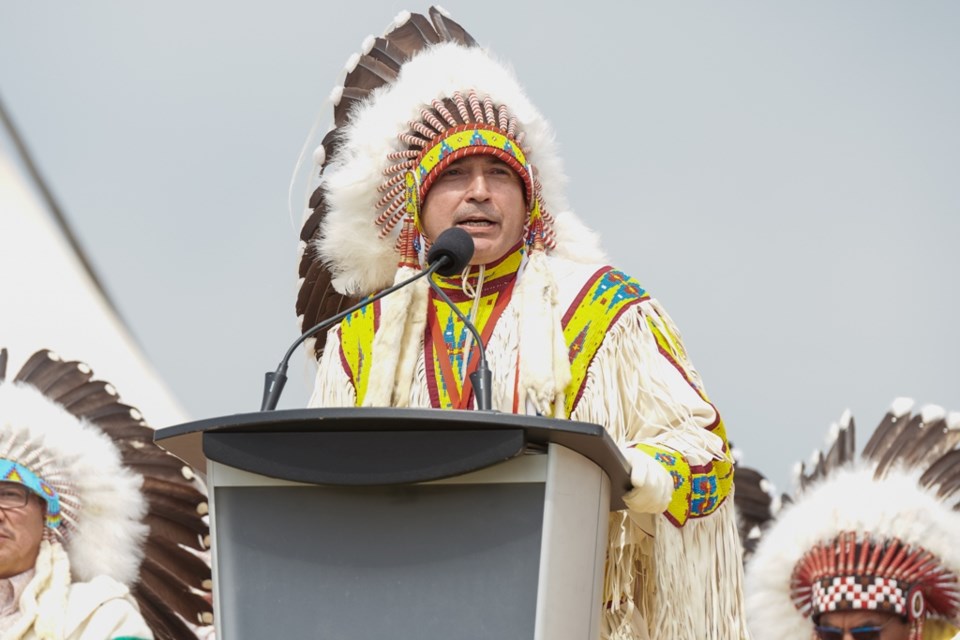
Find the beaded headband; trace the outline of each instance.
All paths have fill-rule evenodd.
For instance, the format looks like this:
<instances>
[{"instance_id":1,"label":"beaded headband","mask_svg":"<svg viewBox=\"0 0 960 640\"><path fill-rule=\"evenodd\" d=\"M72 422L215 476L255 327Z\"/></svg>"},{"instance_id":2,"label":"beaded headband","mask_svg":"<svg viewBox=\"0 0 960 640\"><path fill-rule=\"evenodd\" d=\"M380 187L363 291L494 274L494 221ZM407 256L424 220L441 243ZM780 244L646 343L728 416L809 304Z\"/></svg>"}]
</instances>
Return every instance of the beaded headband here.
<instances>
[{"instance_id":1,"label":"beaded headband","mask_svg":"<svg viewBox=\"0 0 960 640\"><path fill-rule=\"evenodd\" d=\"M845 532L828 542L814 546L797 563L790 582L791 597L800 612L815 618L824 613L849 610L869 610L893 613L910 621L922 620L925 615L954 620L960 611L960 583L957 576L941 564L938 558L921 547L908 545L898 539L880 540L853 532Z\"/></svg>"},{"instance_id":2,"label":"beaded headband","mask_svg":"<svg viewBox=\"0 0 960 640\"><path fill-rule=\"evenodd\" d=\"M28 468L12 460L0 458L0 482L16 483L25 487L44 500L46 505L45 524L47 528L56 529L62 521L59 494L53 487Z\"/></svg>"},{"instance_id":3,"label":"beaded headband","mask_svg":"<svg viewBox=\"0 0 960 640\"><path fill-rule=\"evenodd\" d=\"M518 122L506 105L496 106L489 96L481 97L473 89L465 96L458 90L447 100L433 99L430 108L422 107L419 120L408 122L409 129L396 137L407 149L388 153L387 160L395 162L383 170L384 180L377 189L382 195L376 206L382 210L375 220L381 239L389 235L401 220L405 220L404 228L397 239L397 249L403 258L402 263L409 263L420 244L416 234L422 234L421 206L435 180L447 167L461 159L476 155L489 155L505 163L518 175L524 187L524 197L528 206L527 243L538 248L554 248L556 241L552 227L553 219L543 206L541 193L542 187L523 149L524 131L518 131Z\"/></svg>"}]
</instances>

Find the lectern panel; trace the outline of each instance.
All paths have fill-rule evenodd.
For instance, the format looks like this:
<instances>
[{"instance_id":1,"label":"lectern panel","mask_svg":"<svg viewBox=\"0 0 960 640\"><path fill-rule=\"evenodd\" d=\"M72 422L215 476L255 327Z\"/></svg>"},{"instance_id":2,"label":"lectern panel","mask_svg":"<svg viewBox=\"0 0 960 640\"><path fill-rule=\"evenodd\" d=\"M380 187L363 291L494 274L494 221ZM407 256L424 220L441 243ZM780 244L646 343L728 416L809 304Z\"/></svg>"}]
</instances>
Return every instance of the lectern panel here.
<instances>
[{"instance_id":1,"label":"lectern panel","mask_svg":"<svg viewBox=\"0 0 960 640\"><path fill-rule=\"evenodd\" d=\"M533 638L543 515L544 483L501 484L416 485L368 488L309 486L215 487L218 579L222 637L232 640L260 640L277 636L321 639L388 638L395 640Z\"/></svg>"}]
</instances>

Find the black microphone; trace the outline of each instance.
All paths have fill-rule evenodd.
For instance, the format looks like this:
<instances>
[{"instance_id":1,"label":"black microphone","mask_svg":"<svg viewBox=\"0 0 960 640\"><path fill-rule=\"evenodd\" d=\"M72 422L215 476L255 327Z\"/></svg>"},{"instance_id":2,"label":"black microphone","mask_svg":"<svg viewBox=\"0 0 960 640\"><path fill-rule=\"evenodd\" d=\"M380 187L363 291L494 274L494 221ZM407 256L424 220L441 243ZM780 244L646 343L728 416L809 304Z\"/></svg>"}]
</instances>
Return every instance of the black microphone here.
<instances>
[{"instance_id":1,"label":"black microphone","mask_svg":"<svg viewBox=\"0 0 960 640\"><path fill-rule=\"evenodd\" d=\"M492 400L492 375L487 362L483 340L474 323L465 316L436 282L431 278L428 282L436 294L447 304L473 335L479 348L480 358L477 368L470 376L477 410L487 411L491 410ZM469 233L458 227L452 227L442 233L428 253L427 260L431 262L431 256L450 257L447 266L439 268L437 272L445 276L451 276L461 271L468 264L474 253L474 242ZM441 246L441 241L446 237L450 239Z\"/></svg>"},{"instance_id":2,"label":"black microphone","mask_svg":"<svg viewBox=\"0 0 960 640\"><path fill-rule=\"evenodd\" d=\"M427 263L431 265L442 257L447 257L450 261L436 271L442 276L449 277L462 271L469 263L473 256L475 248L474 241L468 232L458 227L451 227L440 234L436 242L432 245L427 254Z\"/></svg>"},{"instance_id":3,"label":"black microphone","mask_svg":"<svg viewBox=\"0 0 960 640\"><path fill-rule=\"evenodd\" d=\"M287 378L286 374L289 361L295 349L307 339L338 322L350 314L379 299L422 278L430 276L435 272L451 275L460 271L466 267L472 257L474 248L472 239L467 232L459 228L452 228L442 232L427 254L428 269L402 282L385 289L353 306L320 322L303 333L289 348L275 371L266 373L261 411L275 410ZM469 325L477 336L475 328Z\"/></svg>"}]
</instances>

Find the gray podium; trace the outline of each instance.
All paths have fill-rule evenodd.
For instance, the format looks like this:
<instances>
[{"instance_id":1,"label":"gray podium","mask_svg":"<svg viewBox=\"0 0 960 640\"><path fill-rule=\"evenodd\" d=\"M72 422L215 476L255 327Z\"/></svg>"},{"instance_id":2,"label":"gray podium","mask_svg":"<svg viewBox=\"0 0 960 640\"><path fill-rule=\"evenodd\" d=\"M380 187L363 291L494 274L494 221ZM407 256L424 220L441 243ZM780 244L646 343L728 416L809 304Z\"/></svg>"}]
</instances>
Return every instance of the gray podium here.
<instances>
[{"instance_id":1,"label":"gray podium","mask_svg":"<svg viewBox=\"0 0 960 640\"><path fill-rule=\"evenodd\" d=\"M174 426L156 432L156 442L206 473L210 496L215 618L219 640L268 640L274 638L429 640L588 640L598 638L608 512L619 507L630 478L624 460L606 432L598 425L488 412L345 408L292 410L237 415Z\"/></svg>"}]
</instances>

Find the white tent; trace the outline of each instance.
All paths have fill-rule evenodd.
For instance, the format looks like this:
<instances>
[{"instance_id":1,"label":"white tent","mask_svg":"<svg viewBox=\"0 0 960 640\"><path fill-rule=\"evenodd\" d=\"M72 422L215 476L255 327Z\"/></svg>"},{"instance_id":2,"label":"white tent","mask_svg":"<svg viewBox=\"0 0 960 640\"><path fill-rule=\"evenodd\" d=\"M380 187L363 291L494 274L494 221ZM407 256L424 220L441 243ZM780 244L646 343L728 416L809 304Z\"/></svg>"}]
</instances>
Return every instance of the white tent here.
<instances>
[{"instance_id":1,"label":"white tent","mask_svg":"<svg viewBox=\"0 0 960 640\"><path fill-rule=\"evenodd\" d=\"M123 401L140 409L149 424L155 427L186 421L185 413L151 365L103 290L55 203L46 191L9 122L4 119L0 132L0 346L9 349L8 377L12 377L28 356L42 348L51 349L67 360L83 361L92 368L97 378L109 381L116 386Z\"/></svg>"}]
</instances>

